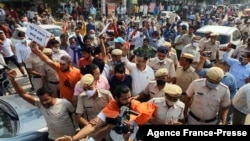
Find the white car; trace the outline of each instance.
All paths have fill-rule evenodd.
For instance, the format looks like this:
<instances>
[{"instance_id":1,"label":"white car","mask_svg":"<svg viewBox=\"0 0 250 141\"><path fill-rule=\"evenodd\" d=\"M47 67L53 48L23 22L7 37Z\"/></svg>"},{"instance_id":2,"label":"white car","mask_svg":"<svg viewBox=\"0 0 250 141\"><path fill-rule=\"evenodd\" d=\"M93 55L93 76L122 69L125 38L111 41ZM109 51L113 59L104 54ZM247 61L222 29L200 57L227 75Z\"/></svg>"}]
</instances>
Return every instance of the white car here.
<instances>
[{"instance_id":1,"label":"white car","mask_svg":"<svg viewBox=\"0 0 250 141\"><path fill-rule=\"evenodd\" d=\"M204 37L204 34L208 31L210 31L219 34L219 37L218 35L217 39L220 43L220 48L225 48L230 43L232 43L236 45L236 47L238 47L242 46L243 42L241 39L242 38L241 33L238 28L234 27L223 26L213 25L207 25L197 29L195 35L200 35L198 36ZM220 52L220 54L223 54L223 52Z\"/></svg>"},{"instance_id":2,"label":"white car","mask_svg":"<svg viewBox=\"0 0 250 141\"><path fill-rule=\"evenodd\" d=\"M174 12L170 11L161 11L160 15L160 19L163 20L164 23L167 18L172 22L174 21L177 16L177 19L180 20L180 19L179 15Z\"/></svg>"},{"instance_id":3,"label":"white car","mask_svg":"<svg viewBox=\"0 0 250 141\"><path fill-rule=\"evenodd\" d=\"M60 36L62 33L62 28L60 26L54 25L38 25L40 26L44 29L50 32L55 34L55 38L59 41L60 41ZM12 35L11 40L14 46L19 40L18 38L18 34L19 32L23 32L25 33L27 29L27 27L19 27L21 28L16 28Z\"/></svg>"},{"instance_id":4,"label":"white car","mask_svg":"<svg viewBox=\"0 0 250 141\"><path fill-rule=\"evenodd\" d=\"M1 96L0 99L0 141L46 141L48 137L48 131L47 124L42 114L38 108L30 104L22 99L19 95L13 94L14 95Z\"/></svg>"}]
</instances>

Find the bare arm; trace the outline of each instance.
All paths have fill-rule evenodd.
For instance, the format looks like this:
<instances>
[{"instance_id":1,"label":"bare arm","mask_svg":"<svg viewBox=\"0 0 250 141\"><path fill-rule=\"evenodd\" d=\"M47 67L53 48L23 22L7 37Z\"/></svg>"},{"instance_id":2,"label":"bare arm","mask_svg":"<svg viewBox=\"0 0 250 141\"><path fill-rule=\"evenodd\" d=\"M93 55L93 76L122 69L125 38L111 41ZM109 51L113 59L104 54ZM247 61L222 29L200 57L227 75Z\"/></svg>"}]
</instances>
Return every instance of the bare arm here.
<instances>
[{"instance_id":1,"label":"bare arm","mask_svg":"<svg viewBox=\"0 0 250 141\"><path fill-rule=\"evenodd\" d=\"M77 119L80 125L85 126L89 123L88 122L84 117L83 119L82 114L77 114Z\"/></svg>"},{"instance_id":2,"label":"bare arm","mask_svg":"<svg viewBox=\"0 0 250 141\"><path fill-rule=\"evenodd\" d=\"M105 134L106 135L110 133L109 132L113 129L115 125L109 124L107 125L106 126L102 128L93 135L92 138L93 138L97 141L101 141L101 140Z\"/></svg>"},{"instance_id":3,"label":"bare arm","mask_svg":"<svg viewBox=\"0 0 250 141\"><path fill-rule=\"evenodd\" d=\"M88 123L90 124L88 124L83 128L75 135L71 137L72 136L65 136L57 138L55 141L76 141L81 139L92 133L94 130L104 124L104 122L99 118L97 117L93 119Z\"/></svg>"},{"instance_id":4,"label":"bare arm","mask_svg":"<svg viewBox=\"0 0 250 141\"><path fill-rule=\"evenodd\" d=\"M229 106L227 107L221 107L222 121L222 125L227 125L227 119L229 112Z\"/></svg>"},{"instance_id":5,"label":"bare arm","mask_svg":"<svg viewBox=\"0 0 250 141\"><path fill-rule=\"evenodd\" d=\"M206 60L206 57L204 56L200 56L200 62L197 64L196 69L197 70L201 70L203 67Z\"/></svg>"},{"instance_id":6,"label":"bare arm","mask_svg":"<svg viewBox=\"0 0 250 141\"><path fill-rule=\"evenodd\" d=\"M8 73L9 80L10 80L14 88L17 93L21 97L28 102L33 105L35 105L35 98L29 94L22 88L20 84L17 83L15 79L17 74L15 70L10 70Z\"/></svg>"}]
</instances>

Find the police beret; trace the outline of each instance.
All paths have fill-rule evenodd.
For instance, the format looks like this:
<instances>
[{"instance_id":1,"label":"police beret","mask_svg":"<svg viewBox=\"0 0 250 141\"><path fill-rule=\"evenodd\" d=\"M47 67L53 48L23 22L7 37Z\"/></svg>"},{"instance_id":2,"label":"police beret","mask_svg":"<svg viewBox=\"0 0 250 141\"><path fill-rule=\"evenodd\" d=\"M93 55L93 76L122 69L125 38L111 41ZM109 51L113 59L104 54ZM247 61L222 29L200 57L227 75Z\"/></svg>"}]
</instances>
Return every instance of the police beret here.
<instances>
[{"instance_id":1,"label":"police beret","mask_svg":"<svg viewBox=\"0 0 250 141\"><path fill-rule=\"evenodd\" d=\"M180 88L181 87L175 84L168 84L166 85L165 86L163 90L165 93L166 94L172 97L177 97L181 96L182 92L182 89Z\"/></svg>"},{"instance_id":2,"label":"police beret","mask_svg":"<svg viewBox=\"0 0 250 141\"><path fill-rule=\"evenodd\" d=\"M224 72L221 68L217 67L211 67L213 68L209 68L206 74L206 76L210 79L214 81L220 81L224 76Z\"/></svg>"},{"instance_id":3,"label":"police beret","mask_svg":"<svg viewBox=\"0 0 250 141\"><path fill-rule=\"evenodd\" d=\"M182 57L189 59L193 59L194 57L192 54L188 53L184 53L183 52Z\"/></svg>"},{"instance_id":4,"label":"police beret","mask_svg":"<svg viewBox=\"0 0 250 141\"><path fill-rule=\"evenodd\" d=\"M80 87L84 88L82 87L86 86L90 86L92 83L93 85L94 79L93 75L89 74L86 74L81 78L80 83Z\"/></svg>"},{"instance_id":5,"label":"police beret","mask_svg":"<svg viewBox=\"0 0 250 141\"><path fill-rule=\"evenodd\" d=\"M52 49L49 48L45 48L41 51L45 54L52 54Z\"/></svg>"},{"instance_id":6,"label":"police beret","mask_svg":"<svg viewBox=\"0 0 250 141\"><path fill-rule=\"evenodd\" d=\"M164 54L168 53L168 47L162 46L161 46L157 48L157 51L162 53L166 53Z\"/></svg>"},{"instance_id":7,"label":"police beret","mask_svg":"<svg viewBox=\"0 0 250 141\"><path fill-rule=\"evenodd\" d=\"M155 77L159 77L168 75L169 72L168 69L164 68L162 68L158 69L155 73Z\"/></svg>"},{"instance_id":8,"label":"police beret","mask_svg":"<svg viewBox=\"0 0 250 141\"><path fill-rule=\"evenodd\" d=\"M172 46L171 42L165 42L161 45L167 47L171 47Z\"/></svg>"},{"instance_id":9,"label":"police beret","mask_svg":"<svg viewBox=\"0 0 250 141\"><path fill-rule=\"evenodd\" d=\"M113 55L122 55L122 50L120 49L113 49L111 53Z\"/></svg>"},{"instance_id":10,"label":"police beret","mask_svg":"<svg viewBox=\"0 0 250 141\"><path fill-rule=\"evenodd\" d=\"M193 36L192 39L194 41L199 42L201 38L201 36Z\"/></svg>"},{"instance_id":11,"label":"police beret","mask_svg":"<svg viewBox=\"0 0 250 141\"><path fill-rule=\"evenodd\" d=\"M214 32L210 34L210 37L217 37L218 35L219 34Z\"/></svg>"}]
</instances>

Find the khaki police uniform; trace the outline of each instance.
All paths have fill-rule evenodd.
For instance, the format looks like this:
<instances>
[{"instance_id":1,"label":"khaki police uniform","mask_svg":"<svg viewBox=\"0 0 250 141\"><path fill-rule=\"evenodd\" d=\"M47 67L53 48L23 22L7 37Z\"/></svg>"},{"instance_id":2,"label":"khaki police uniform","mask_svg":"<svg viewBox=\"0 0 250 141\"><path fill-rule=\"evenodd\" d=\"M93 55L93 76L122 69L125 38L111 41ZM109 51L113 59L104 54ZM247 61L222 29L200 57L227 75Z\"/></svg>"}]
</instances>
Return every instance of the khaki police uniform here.
<instances>
[{"instance_id":1,"label":"khaki police uniform","mask_svg":"<svg viewBox=\"0 0 250 141\"><path fill-rule=\"evenodd\" d=\"M151 98L160 97L164 97L165 95L164 91L163 90L163 89L160 90L157 86L157 85L156 81L150 81L149 83L143 92L144 94L148 94L150 96L150 100ZM167 84L168 83L164 84L167 85Z\"/></svg>"},{"instance_id":2,"label":"khaki police uniform","mask_svg":"<svg viewBox=\"0 0 250 141\"><path fill-rule=\"evenodd\" d=\"M187 97L192 97L192 102L189 108L191 110L189 111L193 113L192 116L189 112L188 117L188 123L186 124L193 125L216 125L217 121L217 115L219 110L219 106L226 107L230 105L230 96L229 91L227 86L221 83L218 85L216 89L214 89L210 90L206 85L206 79L199 79L193 81L190 86L186 92ZM194 118L194 114L195 116L197 118Z\"/></svg>"},{"instance_id":3,"label":"khaki police uniform","mask_svg":"<svg viewBox=\"0 0 250 141\"><path fill-rule=\"evenodd\" d=\"M184 119L184 107L185 107L184 103L178 100L177 101L173 106L168 106L166 103L166 98L164 97L159 97L155 98L152 98L149 102L156 104L157 108L157 113L156 117L163 121L167 124L171 121L176 122L177 122L180 120ZM173 97L178 97L180 96L182 92L181 88L177 85L173 84L169 84L165 86L163 90L165 94L170 96Z\"/></svg>"},{"instance_id":4,"label":"khaki police uniform","mask_svg":"<svg viewBox=\"0 0 250 141\"><path fill-rule=\"evenodd\" d=\"M24 61L27 68L37 72L43 76L44 76L44 63L40 58L40 57L33 53L30 53ZM31 74L32 76L31 81L33 85L35 93L39 88L43 87L44 83L43 84L44 80L45 79L40 76L36 76Z\"/></svg>"},{"instance_id":5,"label":"khaki police uniform","mask_svg":"<svg viewBox=\"0 0 250 141\"><path fill-rule=\"evenodd\" d=\"M183 119L184 117L184 112L183 114L184 108L184 103L178 100L174 105L175 106L169 107L166 105L165 97L156 97L158 98L154 98L149 101L149 102L154 103L157 107L157 116L156 114L157 118L158 118L165 122L166 124L172 120L176 122L180 119Z\"/></svg>"},{"instance_id":6,"label":"khaki police uniform","mask_svg":"<svg viewBox=\"0 0 250 141\"><path fill-rule=\"evenodd\" d=\"M89 121L97 116L100 111L113 99L111 92L107 90L101 89L96 89L98 96L97 98L89 97L83 91L78 97L78 101L76 111L76 113L81 114L83 114L84 118Z\"/></svg>"},{"instance_id":7,"label":"khaki police uniform","mask_svg":"<svg viewBox=\"0 0 250 141\"><path fill-rule=\"evenodd\" d=\"M45 79L46 83L45 83L52 91L52 96L54 97L58 97L59 95L59 78L55 70L49 66L49 65L45 63L44 65ZM48 48L44 48L43 51L43 53L47 55L51 55L52 53L52 49Z\"/></svg>"},{"instance_id":8,"label":"khaki police uniform","mask_svg":"<svg viewBox=\"0 0 250 141\"><path fill-rule=\"evenodd\" d=\"M199 79L199 75L195 72L195 70L191 65L190 68L184 71L183 69L184 68L180 66L180 67L177 68L176 75L176 84L180 86L183 92L185 92L193 80ZM183 100L182 98L181 100Z\"/></svg>"},{"instance_id":9,"label":"khaki police uniform","mask_svg":"<svg viewBox=\"0 0 250 141\"><path fill-rule=\"evenodd\" d=\"M184 92L186 91L192 81L198 79L199 77L199 76L195 71L195 69L191 66L186 70L184 70L182 66L180 66L177 68L176 75L176 84L180 86L183 92ZM182 58L192 59L195 57L191 54L187 53L183 53L182 56ZM183 99L185 94L183 93L183 94L180 99L181 101L185 100Z\"/></svg>"},{"instance_id":10,"label":"khaki police uniform","mask_svg":"<svg viewBox=\"0 0 250 141\"><path fill-rule=\"evenodd\" d=\"M169 77L174 78L172 77L176 77L175 67L173 61L171 59L167 58L165 58L163 63L161 63L159 62L157 57L153 58L148 59L147 64L148 65L155 71L156 71L161 68L165 68L168 69L169 73Z\"/></svg>"},{"instance_id":11,"label":"khaki police uniform","mask_svg":"<svg viewBox=\"0 0 250 141\"><path fill-rule=\"evenodd\" d=\"M219 83L217 87L213 89L209 89L207 86L206 82L206 78L201 78L203 79L198 79L193 81L190 85L186 92L186 95L191 98L192 98L192 101L189 107L188 120L187 124L190 125L216 125L217 123L217 115L219 111L220 107L227 107L231 104L230 99L230 95L229 88L225 85L223 83ZM207 77L212 80L215 81L221 80L223 78L224 74L223 70L220 69L216 67L211 67L207 72Z\"/></svg>"},{"instance_id":12,"label":"khaki police uniform","mask_svg":"<svg viewBox=\"0 0 250 141\"><path fill-rule=\"evenodd\" d=\"M208 41L204 43L204 46L201 46L200 49L201 52L206 51L211 51L212 53L210 58L208 58L211 62L216 60L216 53L219 52L220 47L219 49L220 43L221 42L217 41L213 44L212 45L211 41ZM219 35L216 33L212 33L211 32L210 37L216 37Z\"/></svg>"}]
</instances>

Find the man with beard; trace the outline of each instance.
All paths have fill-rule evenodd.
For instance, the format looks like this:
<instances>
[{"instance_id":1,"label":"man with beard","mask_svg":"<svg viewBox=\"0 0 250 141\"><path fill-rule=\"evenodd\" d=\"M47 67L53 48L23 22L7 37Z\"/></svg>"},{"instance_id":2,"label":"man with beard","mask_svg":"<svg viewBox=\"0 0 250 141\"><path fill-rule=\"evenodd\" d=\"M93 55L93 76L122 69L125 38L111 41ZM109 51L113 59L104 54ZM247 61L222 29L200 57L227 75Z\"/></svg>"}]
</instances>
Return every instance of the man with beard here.
<instances>
[{"instance_id":1,"label":"man with beard","mask_svg":"<svg viewBox=\"0 0 250 141\"><path fill-rule=\"evenodd\" d=\"M99 127L107 123L107 126L102 129L104 130L100 130L92 137L96 140L100 139L106 134L110 133L111 138L115 141L119 141L124 140L123 135L124 134L120 134L116 133L115 128L117 128L114 124L110 123L109 124L110 119L115 119L119 116L120 112L120 108L123 106L128 107L129 109L139 113L139 115L130 117L131 117L129 121L127 121L130 126L134 126L133 131L130 136L130 140L134 140L135 138L135 134L137 133L137 129L136 126L145 124L146 122L150 120L152 116L156 109L156 106L151 103L141 103L136 100L132 99L129 87L128 87L124 85L121 85L116 88L114 92L115 97L115 100L110 101L108 105L98 114L96 118L92 119L89 123L74 136L64 136L57 139L55 140L58 141L75 141L80 139L88 135L94 131Z\"/></svg>"},{"instance_id":2,"label":"man with beard","mask_svg":"<svg viewBox=\"0 0 250 141\"><path fill-rule=\"evenodd\" d=\"M41 59L42 60L54 69L55 69L57 74L58 74L59 79L60 91L60 98L64 98L70 101L72 100L74 91L74 87L77 82L81 79L81 74L79 69L72 66L72 62L70 57L66 55L61 57L59 61L59 63L53 61L44 54L39 50L37 45L33 45L35 46L32 46L31 50L36 53L36 55L40 57Z\"/></svg>"},{"instance_id":3,"label":"man with beard","mask_svg":"<svg viewBox=\"0 0 250 141\"><path fill-rule=\"evenodd\" d=\"M61 136L66 135L64 134L70 135L74 135L75 133L75 129L74 127L69 113L70 113L74 112L74 108L70 102L64 99L56 98L53 97L51 92L50 90L43 87L43 88L38 89L37 94L38 98L33 96L28 93L17 83L15 79L17 74L15 70L10 70L8 73L9 78L11 82L17 93L21 97L29 103L39 108L39 109L43 115L47 123L49 136L48 134L48 141L52 141Z\"/></svg>"},{"instance_id":4,"label":"man with beard","mask_svg":"<svg viewBox=\"0 0 250 141\"><path fill-rule=\"evenodd\" d=\"M158 70L155 73L155 79L154 81L150 81L148 85L145 90L135 97L135 99L139 100L140 101L147 101L152 98L157 97L164 97L165 95L163 89L168 83L167 84L168 74L169 73L168 70L166 68L162 68Z\"/></svg>"}]
</instances>

